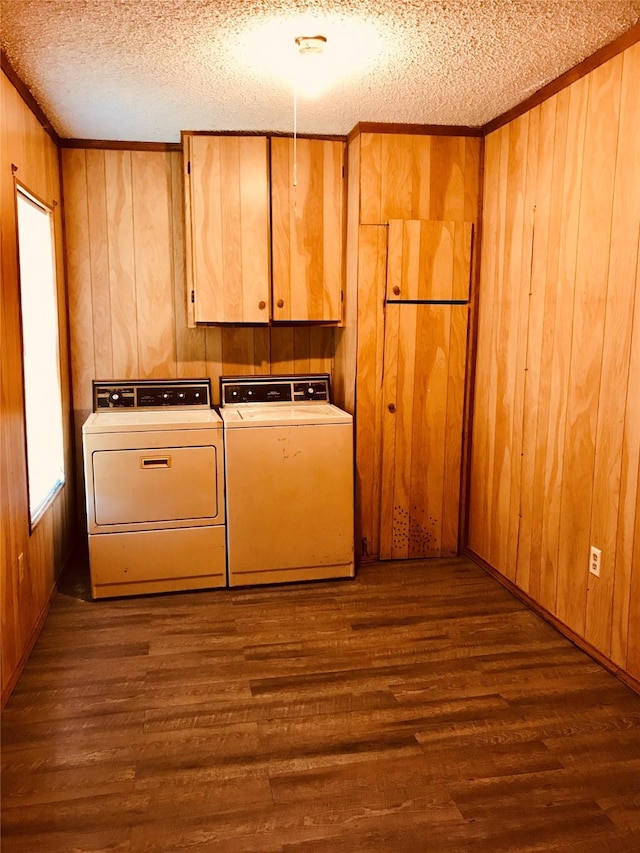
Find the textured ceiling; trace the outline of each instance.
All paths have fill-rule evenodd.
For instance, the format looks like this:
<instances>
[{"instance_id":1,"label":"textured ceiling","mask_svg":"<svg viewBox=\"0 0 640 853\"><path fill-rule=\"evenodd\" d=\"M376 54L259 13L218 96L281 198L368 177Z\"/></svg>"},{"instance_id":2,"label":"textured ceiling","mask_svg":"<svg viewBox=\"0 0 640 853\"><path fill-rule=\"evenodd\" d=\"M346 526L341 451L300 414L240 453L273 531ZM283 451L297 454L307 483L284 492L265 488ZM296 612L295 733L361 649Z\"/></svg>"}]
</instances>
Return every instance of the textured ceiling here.
<instances>
[{"instance_id":1,"label":"textured ceiling","mask_svg":"<svg viewBox=\"0 0 640 853\"><path fill-rule=\"evenodd\" d=\"M314 99L300 93L297 99L297 128L300 133L347 134L358 121L479 126L496 117L633 26L640 18L640 0L287 0L0 0L2 49L61 137L108 140L178 142L181 130L265 130L290 132L293 128L292 73L299 82L305 70L295 64L317 61L295 53L295 36L322 34L328 39L325 53L318 61L326 90Z\"/></svg>"}]
</instances>

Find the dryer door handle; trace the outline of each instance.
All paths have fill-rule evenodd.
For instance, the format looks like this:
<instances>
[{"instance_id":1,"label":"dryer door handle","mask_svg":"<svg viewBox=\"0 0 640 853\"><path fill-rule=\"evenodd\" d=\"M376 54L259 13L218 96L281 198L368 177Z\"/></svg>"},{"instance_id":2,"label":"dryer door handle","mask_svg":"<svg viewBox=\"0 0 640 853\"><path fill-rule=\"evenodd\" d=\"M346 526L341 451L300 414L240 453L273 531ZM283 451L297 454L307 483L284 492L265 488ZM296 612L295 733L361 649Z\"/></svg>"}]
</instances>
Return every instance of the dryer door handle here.
<instances>
[{"instance_id":1,"label":"dryer door handle","mask_svg":"<svg viewBox=\"0 0 640 853\"><path fill-rule=\"evenodd\" d=\"M160 468L171 468L171 456L164 456L162 457L140 457L140 468L149 470Z\"/></svg>"}]
</instances>

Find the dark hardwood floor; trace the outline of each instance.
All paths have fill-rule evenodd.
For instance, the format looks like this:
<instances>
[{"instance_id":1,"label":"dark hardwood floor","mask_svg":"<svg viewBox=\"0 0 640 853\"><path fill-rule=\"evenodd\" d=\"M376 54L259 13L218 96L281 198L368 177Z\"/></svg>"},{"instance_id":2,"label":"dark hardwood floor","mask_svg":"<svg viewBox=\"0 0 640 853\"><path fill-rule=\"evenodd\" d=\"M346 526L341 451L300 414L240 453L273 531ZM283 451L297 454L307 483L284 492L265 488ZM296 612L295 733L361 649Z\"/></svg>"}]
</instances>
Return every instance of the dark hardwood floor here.
<instances>
[{"instance_id":1,"label":"dark hardwood floor","mask_svg":"<svg viewBox=\"0 0 640 853\"><path fill-rule=\"evenodd\" d=\"M364 566L355 580L280 587L179 594L91 603L81 577L65 577L41 636L3 714L2 851L75 851L268 853L498 851L569 851L573 853L640 852L640 698L531 612L474 564L460 559Z\"/></svg>"}]
</instances>

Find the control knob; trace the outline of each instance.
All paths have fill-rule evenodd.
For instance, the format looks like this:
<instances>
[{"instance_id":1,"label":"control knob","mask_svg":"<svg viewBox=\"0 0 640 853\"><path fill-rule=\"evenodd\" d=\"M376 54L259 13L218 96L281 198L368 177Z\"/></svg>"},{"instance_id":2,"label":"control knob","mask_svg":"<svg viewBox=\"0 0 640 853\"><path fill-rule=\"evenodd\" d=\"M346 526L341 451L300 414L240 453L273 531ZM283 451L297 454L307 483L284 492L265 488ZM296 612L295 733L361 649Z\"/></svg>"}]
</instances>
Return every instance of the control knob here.
<instances>
[{"instance_id":1,"label":"control knob","mask_svg":"<svg viewBox=\"0 0 640 853\"><path fill-rule=\"evenodd\" d=\"M119 390L115 390L110 393L108 399L112 405L117 406L121 403L122 395Z\"/></svg>"}]
</instances>

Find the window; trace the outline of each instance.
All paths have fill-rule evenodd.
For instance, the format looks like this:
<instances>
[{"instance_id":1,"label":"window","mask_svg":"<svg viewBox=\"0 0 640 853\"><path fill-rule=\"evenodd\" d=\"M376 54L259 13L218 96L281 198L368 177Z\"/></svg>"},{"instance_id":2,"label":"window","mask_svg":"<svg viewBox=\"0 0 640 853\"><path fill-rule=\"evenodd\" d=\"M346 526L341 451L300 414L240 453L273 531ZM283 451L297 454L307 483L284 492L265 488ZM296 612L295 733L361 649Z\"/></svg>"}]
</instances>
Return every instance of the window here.
<instances>
[{"instance_id":1,"label":"window","mask_svg":"<svg viewBox=\"0 0 640 853\"><path fill-rule=\"evenodd\" d=\"M29 508L31 526L37 522L53 497L64 483L64 455L58 331L58 314L52 215L50 210L31 196L21 187L17 187L17 210L24 387Z\"/></svg>"}]
</instances>

